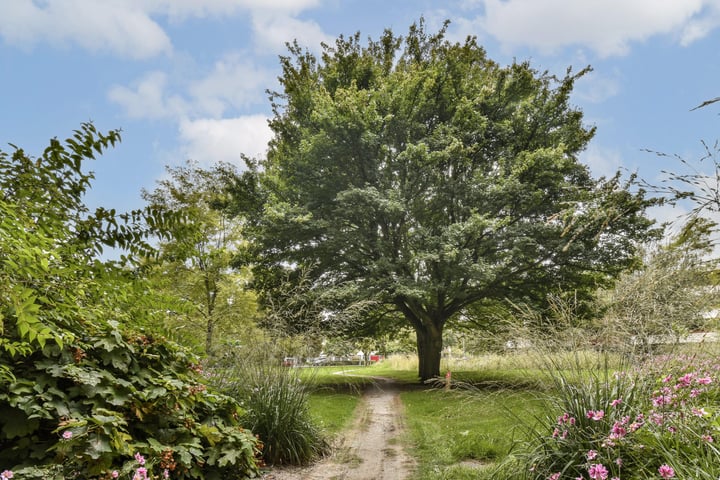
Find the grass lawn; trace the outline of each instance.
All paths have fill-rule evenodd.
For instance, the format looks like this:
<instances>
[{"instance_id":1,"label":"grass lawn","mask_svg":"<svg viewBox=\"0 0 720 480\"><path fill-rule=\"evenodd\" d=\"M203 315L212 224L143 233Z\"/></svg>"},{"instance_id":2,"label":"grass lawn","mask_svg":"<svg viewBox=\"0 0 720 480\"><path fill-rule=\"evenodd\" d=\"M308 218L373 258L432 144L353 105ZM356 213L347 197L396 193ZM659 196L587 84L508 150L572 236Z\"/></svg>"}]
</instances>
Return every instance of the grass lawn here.
<instances>
[{"instance_id":1,"label":"grass lawn","mask_svg":"<svg viewBox=\"0 0 720 480\"><path fill-rule=\"evenodd\" d=\"M371 376L389 377L413 386L400 395L405 409L408 445L412 445L409 452L418 460L418 470L415 477L419 480L491 478L492 466L507 455L515 439L522 435L521 422L518 418L533 418L542 406L533 381L529 381L526 371L509 369L502 371L487 369L453 373L453 379L460 382L464 388L450 390L418 388L417 374L414 368L404 369L386 362L367 367L322 367L308 370L305 375L311 376L316 387L310 398L310 411L330 437L348 427L363 390L372 381Z\"/></svg>"},{"instance_id":2,"label":"grass lawn","mask_svg":"<svg viewBox=\"0 0 720 480\"><path fill-rule=\"evenodd\" d=\"M404 404L410 443L415 446L410 450L418 461L417 480L423 480L492 478L492 466L507 455L515 440L523 435L522 423L517 417L532 418L540 411L542 404L536 392L521 390L489 390L460 391L426 390L405 392L400 395Z\"/></svg>"},{"instance_id":3,"label":"grass lawn","mask_svg":"<svg viewBox=\"0 0 720 480\"><path fill-rule=\"evenodd\" d=\"M348 427L353 417L353 414L361 395L359 392L338 392L331 389L322 389L311 393L309 400L309 408L311 416L316 420L318 425L331 437Z\"/></svg>"}]
</instances>

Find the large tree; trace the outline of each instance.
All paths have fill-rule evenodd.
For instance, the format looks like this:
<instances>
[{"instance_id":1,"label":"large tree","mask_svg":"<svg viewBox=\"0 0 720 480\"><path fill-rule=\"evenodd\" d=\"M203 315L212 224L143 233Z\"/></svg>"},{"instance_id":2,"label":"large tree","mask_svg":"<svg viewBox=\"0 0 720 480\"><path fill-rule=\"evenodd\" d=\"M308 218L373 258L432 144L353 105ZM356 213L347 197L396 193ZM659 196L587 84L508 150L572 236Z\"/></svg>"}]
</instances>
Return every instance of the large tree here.
<instances>
[{"instance_id":1,"label":"large tree","mask_svg":"<svg viewBox=\"0 0 720 480\"><path fill-rule=\"evenodd\" d=\"M619 176L595 181L577 158L595 132L582 123L582 113L568 102L575 80L585 72L558 77L536 71L526 62L502 67L490 60L474 38L455 44L444 39L445 27L433 35L427 34L422 20L403 38L386 31L380 39L363 45L359 35L341 37L318 58L294 44L289 46L289 55L282 58L281 92L270 92L275 115L269 124L275 134L260 170L267 199L257 233L265 270L302 267L313 272L313 289L323 291L337 309L367 298L402 315L416 332L421 380L439 375L443 328L470 307L484 301L514 299L542 306L548 293L570 289L586 296L611 280L636 260L635 241L647 234L651 222L642 215L649 203L642 191L632 193Z\"/></svg>"}]
</instances>

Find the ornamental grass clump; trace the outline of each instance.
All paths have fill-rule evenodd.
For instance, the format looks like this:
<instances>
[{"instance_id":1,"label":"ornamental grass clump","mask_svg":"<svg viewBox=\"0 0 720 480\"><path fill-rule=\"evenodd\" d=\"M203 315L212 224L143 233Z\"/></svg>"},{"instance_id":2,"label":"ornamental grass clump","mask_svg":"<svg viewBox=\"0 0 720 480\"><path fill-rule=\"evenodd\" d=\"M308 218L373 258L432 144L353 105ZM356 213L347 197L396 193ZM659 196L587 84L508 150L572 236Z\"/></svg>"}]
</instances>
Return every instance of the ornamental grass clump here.
<instances>
[{"instance_id":1,"label":"ornamental grass clump","mask_svg":"<svg viewBox=\"0 0 720 480\"><path fill-rule=\"evenodd\" d=\"M270 358L264 358L260 360L256 358L219 370L217 381L226 392L240 401L246 411L243 421L248 428L259 437L263 444L263 459L267 464L274 465L286 464L299 465L306 464L313 459L324 454L329 446L321 430L311 417L308 404L312 381L300 376L301 369L281 366L279 360L275 361Z\"/></svg>"},{"instance_id":2,"label":"ornamental grass clump","mask_svg":"<svg viewBox=\"0 0 720 480\"><path fill-rule=\"evenodd\" d=\"M554 383L553 392L549 398L546 417L538 418L529 441L514 458L515 468L511 477L528 479L621 480L660 478L686 478L715 480L720 477L720 454L714 439L720 438L718 364L697 357L679 358L662 357L648 360L622 370L615 370L605 364L593 369L572 370L572 367L556 365L551 373Z\"/></svg>"}]
</instances>

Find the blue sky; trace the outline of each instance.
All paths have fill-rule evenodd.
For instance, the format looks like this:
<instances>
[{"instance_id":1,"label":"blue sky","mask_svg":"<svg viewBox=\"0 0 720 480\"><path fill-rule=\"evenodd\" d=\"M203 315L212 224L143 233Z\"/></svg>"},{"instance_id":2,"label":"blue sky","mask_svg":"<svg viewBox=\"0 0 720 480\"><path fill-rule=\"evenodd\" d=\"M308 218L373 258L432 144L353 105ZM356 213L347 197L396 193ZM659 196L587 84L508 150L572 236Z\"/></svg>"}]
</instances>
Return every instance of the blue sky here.
<instances>
[{"instance_id":1,"label":"blue sky","mask_svg":"<svg viewBox=\"0 0 720 480\"><path fill-rule=\"evenodd\" d=\"M66 138L80 123L92 120L100 130L123 129L123 142L92 166L97 178L87 200L90 205L126 210L143 206L140 189L152 189L167 165L177 165L190 158L207 165L219 160L238 162L241 154L261 155L271 134L266 124L271 110L264 90L276 88L279 71L278 56L285 53L285 42L295 40L315 52L341 34L377 38L386 27L401 35L422 15L433 31L449 18L449 37L456 41L475 34L491 58L502 64L527 60L538 70L561 74L571 65L576 71L590 64L595 70L578 82L572 101L585 112L586 124L597 126L597 135L582 158L596 175L608 175L623 167L649 180L657 179L662 168L679 169L679 165L641 151L645 148L680 155L694 163L702 154L701 139L711 143L720 137L720 104L690 112L691 107L720 94L720 0L177 0L0 0L0 149L10 151L11 142L38 156L51 137ZM682 208L656 210L656 217L665 220L682 213Z\"/></svg>"}]
</instances>

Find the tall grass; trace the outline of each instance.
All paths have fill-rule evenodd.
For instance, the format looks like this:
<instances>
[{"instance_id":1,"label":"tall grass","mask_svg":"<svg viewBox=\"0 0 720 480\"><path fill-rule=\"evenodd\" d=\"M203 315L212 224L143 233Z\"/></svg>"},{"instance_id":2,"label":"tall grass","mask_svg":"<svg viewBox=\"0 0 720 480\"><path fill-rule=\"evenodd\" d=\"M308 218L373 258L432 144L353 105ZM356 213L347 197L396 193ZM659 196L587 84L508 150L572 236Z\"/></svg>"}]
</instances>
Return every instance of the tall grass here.
<instances>
[{"instance_id":1,"label":"tall grass","mask_svg":"<svg viewBox=\"0 0 720 480\"><path fill-rule=\"evenodd\" d=\"M266 463L272 465L290 464L295 465L302 465L325 453L329 447L321 429L315 422L309 410L309 399L312 389L312 378L300 369L280 366L280 361L267 355L246 356L241 363L233 362L221 369L217 369L216 383L228 394L239 400L246 411L244 422L249 429L259 437L263 444L262 456Z\"/></svg>"}]
</instances>

